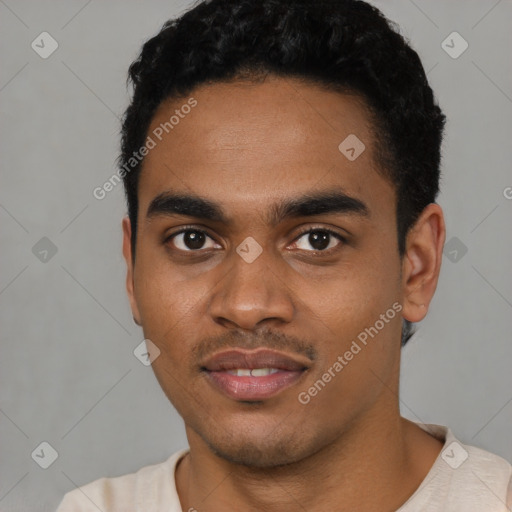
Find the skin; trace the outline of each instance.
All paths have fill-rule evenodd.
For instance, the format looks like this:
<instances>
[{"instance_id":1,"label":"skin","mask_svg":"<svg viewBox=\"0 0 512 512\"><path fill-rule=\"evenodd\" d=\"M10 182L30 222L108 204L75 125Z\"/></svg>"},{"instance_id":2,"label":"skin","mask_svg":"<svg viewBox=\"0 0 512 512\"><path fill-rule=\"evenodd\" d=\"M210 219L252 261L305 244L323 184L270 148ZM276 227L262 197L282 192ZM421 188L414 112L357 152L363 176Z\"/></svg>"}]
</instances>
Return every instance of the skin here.
<instances>
[{"instance_id":1,"label":"skin","mask_svg":"<svg viewBox=\"0 0 512 512\"><path fill-rule=\"evenodd\" d=\"M308 510L395 511L420 485L443 447L440 442L400 415L398 398L401 316L416 323L425 317L437 284L445 235L442 209L436 204L428 205L408 235L404 258L398 255L394 186L379 171L374 158L372 125L362 100L295 80L269 77L259 82L238 81L201 86L191 94L199 103L145 158L138 191L139 207L135 264L131 258L131 225L125 217L123 250L127 265L127 288L134 319L162 352L152 365L162 389L184 419L191 452L177 466L176 483L183 510L193 508L199 512ZM301 346L309 346L315 355L311 366L298 382L270 399L247 403L228 398L212 387L198 368L198 355L236 346L278 348L295 355ZM273 204L308 193L339 190L366 203L369 216L338 212L286 219L273 226L267 218ZM166 191L193 193L220 205L230 223L178 215L145 216L152 199ZM373 324L397 301L404 308L306 405L299 403L298 394L309 389L348 348L359 333ZM333 237L324 252L316 250L301 229L330 229L347 238L345 243ZM163 240L189 225L207 232L204 248L186 251L183 235ZM337 146L350 134L356 134L367 148L355 161L348 161ZM264 249L256 260L247 264L235 249L249 235ZM185 103L188 98L163 102L152 121L149 133Z\"/></svg>"}]
</instances>

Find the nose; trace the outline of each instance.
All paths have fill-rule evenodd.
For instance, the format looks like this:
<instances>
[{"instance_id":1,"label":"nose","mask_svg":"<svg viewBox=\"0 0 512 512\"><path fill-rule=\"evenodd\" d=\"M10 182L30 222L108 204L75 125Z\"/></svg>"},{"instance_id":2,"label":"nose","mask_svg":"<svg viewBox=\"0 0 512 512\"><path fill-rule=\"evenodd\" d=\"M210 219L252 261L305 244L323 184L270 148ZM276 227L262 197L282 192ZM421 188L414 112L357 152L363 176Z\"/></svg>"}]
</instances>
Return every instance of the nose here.
<instances>
[{"instance_id":1,"label":"nose","mask_svg":"<svg viewBox=\"0 0 512 512\"><path fill-rule=\"evenodd\" d=\"M291 322L295 309L292 290L286 284L283 272L273 266L270 256L263 252L256 260L249 263L243 259L235 252L231 257L230 270L216 290L210 302L210 314L214 321L226 327L254 330L270 323L280 325Z\"/></svg>"}]
</instances>

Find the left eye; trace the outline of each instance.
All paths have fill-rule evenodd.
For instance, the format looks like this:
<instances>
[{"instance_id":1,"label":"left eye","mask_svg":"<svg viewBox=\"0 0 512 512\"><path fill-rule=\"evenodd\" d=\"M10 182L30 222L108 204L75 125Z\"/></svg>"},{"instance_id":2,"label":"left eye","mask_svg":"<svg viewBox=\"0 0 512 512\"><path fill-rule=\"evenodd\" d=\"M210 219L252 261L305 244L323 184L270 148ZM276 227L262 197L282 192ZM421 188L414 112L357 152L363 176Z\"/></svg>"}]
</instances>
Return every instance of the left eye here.
<instances>
[{"instance_id":1,"label":"left eye","mask_svg":"<svg viewBox=\"0 0 512 512\"><path fill-rule=\"evenodd\" d=\"M329 230L323 230L318 229L314 230L311 230L302 234L294 243L296 247L302 250L313 251L326 251L338 245L344 241L343 237L337 233ZM313 248L312 249L308 249L308 245Z\"/></svg>"}]
</instances>

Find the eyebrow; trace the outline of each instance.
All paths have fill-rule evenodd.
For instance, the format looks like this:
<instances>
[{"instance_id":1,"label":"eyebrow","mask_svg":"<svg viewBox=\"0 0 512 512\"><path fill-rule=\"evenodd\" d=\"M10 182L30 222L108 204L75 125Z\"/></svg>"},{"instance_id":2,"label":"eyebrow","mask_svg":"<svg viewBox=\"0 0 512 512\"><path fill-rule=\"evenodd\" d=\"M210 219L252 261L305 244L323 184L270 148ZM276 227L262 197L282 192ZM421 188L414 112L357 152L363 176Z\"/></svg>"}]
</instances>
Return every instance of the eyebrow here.
<instances>
[{"instance_id":1,"label":"eyebrow","mask_svg":"<svg viewBox=\"0 0 512 512\"><path fill-rule=\"evenodd\" d=\"M293 218L339 213L358 216L362 218L370 218L370 211L367 205L361 200L348 195L340 191L327 191L315 193L306 194L296 198L287 199L271 205L267 218L268 225L276 225L285 220ZM185 216L218 222L228 225L232 223L220 205L208 199L192 194L183 194L168 192L162 192L152 200L147 211L146 220L157 216Z\"/></svg>"}]
</instances>

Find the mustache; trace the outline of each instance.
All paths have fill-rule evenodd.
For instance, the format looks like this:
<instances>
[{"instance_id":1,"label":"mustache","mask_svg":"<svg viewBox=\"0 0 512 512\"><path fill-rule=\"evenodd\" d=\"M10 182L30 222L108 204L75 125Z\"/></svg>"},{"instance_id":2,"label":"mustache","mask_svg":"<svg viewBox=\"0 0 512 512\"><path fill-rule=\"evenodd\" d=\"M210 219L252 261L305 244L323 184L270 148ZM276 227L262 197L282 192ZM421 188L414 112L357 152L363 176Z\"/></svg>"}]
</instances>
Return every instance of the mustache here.
<instances>
[{"instance_id":1,"label":"mustache","mask_svg":"<svg viewBox=\"0 0 512 512\"><path fill-rule=\"evenodd\" d=\"M317 360L317 352L313 344L292 335L285 334L266 328L256 331L246 332L238 330L234 330L220 336L214 336L203 338L192 350L192 358L195 368L208 357L224 349L232 349L236 348L249 349L263 348L272 350L276 350L303 355L313 361Z\"/></svg>"}]
</instances>

